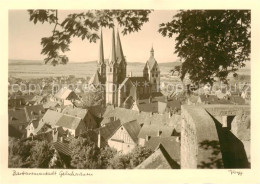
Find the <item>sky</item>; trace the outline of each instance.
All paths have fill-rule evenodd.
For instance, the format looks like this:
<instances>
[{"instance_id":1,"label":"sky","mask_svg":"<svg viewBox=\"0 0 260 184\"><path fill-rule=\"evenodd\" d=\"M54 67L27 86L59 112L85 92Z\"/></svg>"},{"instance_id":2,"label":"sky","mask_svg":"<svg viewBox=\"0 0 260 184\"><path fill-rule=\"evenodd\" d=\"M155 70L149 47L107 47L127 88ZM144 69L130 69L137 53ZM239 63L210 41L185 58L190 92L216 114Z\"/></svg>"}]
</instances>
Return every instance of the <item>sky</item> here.
<instances>
[{"instance_id":1,"label":"sky","mask_svg":"<svg viewBox=\"0 0 260 184\"><path fill-rule=\"evenodd\" d=\"M172 38L163 37L158 31L160 23L164 23L172 20L172 18L177 12L173 10L154 10L149 17L149 22L145 23L139 32L135 32L124 36L121 33L120 36L124 54L126 56L127 62L146 62L149 57L152 45L155 53L155 57L158 63L178 61L178 55L174 54L175 40L175 36ZM40 43L42 37L49 37L51 34L54 26L47 23L42 24L42 23L35 24L29 21L29 15L27 10L9 10L9 59L34 60L42 60L46 57L40 53L42 48ZM99 48L99 40L95 43L91 43L87 40L82 40L79 38L73 38L70 47L70 51L65 53L69 58L70 62L84 62L97 60ZM111 47L112 29L103 29L103 34L104 52L105 58L109 58ZM68 14L82 11L59 10L59 18L61 22ZM122 30L118 26L119 31Z\"/></svg>"}]
</instances>

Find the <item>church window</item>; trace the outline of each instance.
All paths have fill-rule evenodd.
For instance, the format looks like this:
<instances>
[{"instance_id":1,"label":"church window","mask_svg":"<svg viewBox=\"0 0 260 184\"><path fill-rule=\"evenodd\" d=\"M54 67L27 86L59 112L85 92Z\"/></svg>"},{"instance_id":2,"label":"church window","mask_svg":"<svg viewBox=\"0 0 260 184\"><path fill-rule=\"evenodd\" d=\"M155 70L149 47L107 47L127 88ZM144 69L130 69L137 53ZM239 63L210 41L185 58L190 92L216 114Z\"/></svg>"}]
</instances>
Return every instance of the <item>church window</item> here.
<instances>
[{"instance_id":1,"label":"church window","mask_svg":"<svg viewBox=\"0 0 260 184\"><path fill-rule=\"evenodd\" d=\"M110 72L112 72L112 68L110 68Z\"/></svg>"},{"instance_id":2,"label":"church window","mask_svg":"<svg viewBox=\"0 0 260 184\"><path fill-rule=\"evenodd\" d=\"M156 83L156 79L154 79L154 83Z\"/></svg>"}]
</instances>

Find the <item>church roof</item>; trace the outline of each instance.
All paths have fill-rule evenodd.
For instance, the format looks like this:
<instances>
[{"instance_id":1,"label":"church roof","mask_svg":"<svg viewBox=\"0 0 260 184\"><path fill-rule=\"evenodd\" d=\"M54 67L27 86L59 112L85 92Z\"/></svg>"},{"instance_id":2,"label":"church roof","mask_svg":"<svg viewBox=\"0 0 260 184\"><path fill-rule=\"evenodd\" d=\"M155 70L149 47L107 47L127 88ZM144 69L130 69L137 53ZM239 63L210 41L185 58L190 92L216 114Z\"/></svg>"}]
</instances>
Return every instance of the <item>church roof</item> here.
<instances>
[{"instance_id":1,"label":"church roof","mask_svg":"<svg viewBox=\"0 0 260 184\"><path fill-rule=\"evenodd\" d=\"M117 61L118 63L125 62L125 57L124 56L122 47L119 33L117 30L117 38L116 53Z\"/></svg>"},{"instance_id":2,"label":"church roof","mask_svg":"<svg viewBox=\"0 0 260 184\"><path fill-rule=\"evenodd\" d=\"M98 71L96 71L89 81L89 84L98 85L101 83L101 77Z\"/></svg>"},{"instance_id":3,"label":"church roof","mask_svg":"<svg viewBox=\"0 0 260 184\"><path fill-rule=\"evenodd\" d=\"M98 63L100 64L104 63L104 55L103 42L103 38L102 31L101 29L100 42L99 54Z\"/></svg>"},{"instance_id":4,"label":"church roof","mask_svg":"<svg viewBox=\"0 0 260 184\"><path fill-rule=\"evenodd\" d=\"M157 62L154 57L154 50L152 46L150 53L150 57L146 63L146 67L147 66L149 70L153 70L152 69L156 64L157 66Z\"/></svg>"},{"instance_id":5,"label":"church roof","mask_svg":"<svg viewBox=\"0 0 260 184\"><path fill-rule=\"evenodd\" d=\"M111 52L110 57L108 62L110 63L108 64L112 64L116 63L116 53L115 40L115 36L114 29L113 27L112 36L112 41Z\"/></svg>"}]
</instances>

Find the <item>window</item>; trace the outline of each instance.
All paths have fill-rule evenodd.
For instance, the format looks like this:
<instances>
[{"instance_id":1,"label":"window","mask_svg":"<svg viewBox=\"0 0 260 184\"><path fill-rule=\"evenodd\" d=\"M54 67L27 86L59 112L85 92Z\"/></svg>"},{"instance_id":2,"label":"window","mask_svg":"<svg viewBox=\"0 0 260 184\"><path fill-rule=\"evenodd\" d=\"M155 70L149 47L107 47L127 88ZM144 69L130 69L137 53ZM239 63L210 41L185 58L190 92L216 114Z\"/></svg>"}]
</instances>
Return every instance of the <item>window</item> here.
<instances>
[{"instance_id":1,"label":"window","mask_svg":"<svg viewBox=\"0 0 260 184\"><path fill-rule=\"evenodd\" d=\"M158 77L158 74L156 74L156 77Z\"/></svg>"},{"instance_id":2,"label":"window","mask_svg":"<svg viewBox=\"0 0 260 184\"><path fill-rule=\"evenodd\" d=\"M110 68L110 72L112 72L112 68Z\"/></svg>"},{"instance_id":3,"label":"window","mask_svg":"<svg viewBox=\"0 0 260 184\"><path fill-rule=\"evenodd\" d=\"M156 83L156 79L154 79L154 83Z\"/></svg>"}]
</instances>

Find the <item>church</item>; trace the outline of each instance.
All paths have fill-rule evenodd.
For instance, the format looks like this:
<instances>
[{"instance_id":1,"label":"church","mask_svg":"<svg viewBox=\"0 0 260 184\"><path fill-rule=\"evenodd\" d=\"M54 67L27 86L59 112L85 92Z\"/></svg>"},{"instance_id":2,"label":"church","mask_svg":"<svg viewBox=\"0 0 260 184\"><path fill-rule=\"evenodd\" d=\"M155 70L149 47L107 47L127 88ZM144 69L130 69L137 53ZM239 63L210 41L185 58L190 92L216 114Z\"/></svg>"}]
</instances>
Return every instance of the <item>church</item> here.
<instances>
[{"instance_id":1,"label":"church","mask_svg":"<svg viewBox=\"0 0 260 184\"><path fill-rule=\"evenodd\" d=\"M112 43L110 56L108 60L104 59L103 37L101 29L99 55L97 63L97 70L95 74L90 78L89 84L96 86L101 85L105 86L105 104L109 105L113 105L117 107L121 107L130 108L135 103L149 102L153 97L158 96L163 96L160 92L160 71L159 66L157 62L154 57L154 51L153 46L150 51L150 56L145 65L143 69L143 76L132 76L132 71L127 77L127 63L124 55L119 33L117 30L117 37L115 40L115 32L113 28L112 33Z\"/></svg>"}]
</instances>

